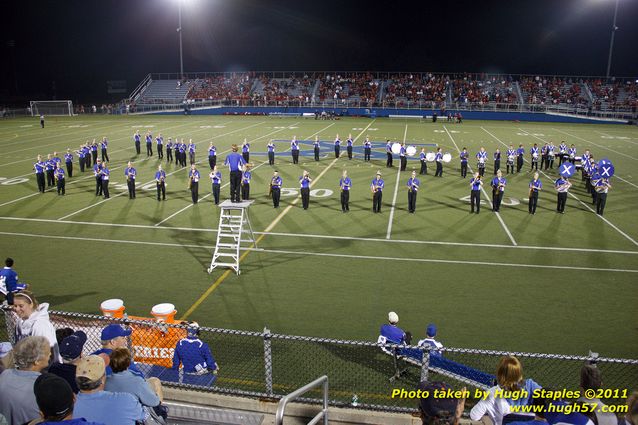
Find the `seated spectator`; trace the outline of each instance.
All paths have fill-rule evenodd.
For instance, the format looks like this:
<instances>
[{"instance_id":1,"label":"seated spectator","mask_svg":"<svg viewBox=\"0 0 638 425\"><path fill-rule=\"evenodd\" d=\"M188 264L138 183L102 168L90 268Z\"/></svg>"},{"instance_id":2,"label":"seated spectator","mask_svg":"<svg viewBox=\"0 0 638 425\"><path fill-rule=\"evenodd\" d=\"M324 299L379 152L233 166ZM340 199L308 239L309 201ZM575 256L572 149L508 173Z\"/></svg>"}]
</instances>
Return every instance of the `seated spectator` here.
<instances>
[{"instance_id":1,"label":"seated spectator","mask_svg":"<svg viewBox=\"0 0 638 425\"><path fill-rule=\"evenodd\" d=\"M13 348L10 342L2 342L0 345L0 374L5 370L10 369L14 367L13 356Z\"/></svg>"},{"instance_id":2,"label":"seated spectator","mask_svg":"<svg viewBox=\"0 0 638 425\"><path fill-rule=\"evenodd\" d=\"M45 303L39 304L35 296L28 289L14 294L14 303L13 308L17 316L17 327L18 339L30 336L45 336L49 342L53 361L60 361L59 350L54 327L50 321L48 312L49 304Z\"/></svg>"},{"instance_id":3,"label":"seated spectator","mask_svg":"<svg viewBox=\"0 0 638 425\"><path fill-rule=\"evenodd\" d=\"M628 411L625 416L618 421L618 425L638 425L638 391L635 391L628 397L627 401Z\"/></svg>"},{"instance_id":4,"label":"seated spectator","mask_svg":"<svg viewBox=\"0 0 638 425\"><path fill-rule=\"evenodd\" d=\"M385 337L387 341L396 344L411 344L411 335L409 332L405 332L397 326L399 319L398 315L394 312L388 312L388 324L381 325L380 332L381 336Z\"/></svg>"},{"instance_id":5,"label":"seated spectator","mask_svg":"<svg viewBox=\"0 0 638 425\"><path fill-rule=\"evenodd\" d=\"M440 356L441 354L440 350L444 346L433 338L437 335L437 328L435 324L429 324L426 329L426 338L419 341L417 346L424 347L431 347L430 355L435 355Z\"/></svg>"},{"instance_id":6,"label":"seated spectator","mask_svg":"<svg viewBox=\"0 0 638 425\"><path fill-rule=\"evenodd\" d=\"M162 393L162 387L158 378L152 377L147 380L133 373L128 369L131 362L131 352L126 348L121 347L113 350L110 356L110 364L113 374L107 377L105 387L105 391L128 393L133 395L142 405L152 407L158 406L163 398Z\"/></svg>"},{"instance_id":7,"label":"seated spectator","mask_svg":"<svg viewBox=\"0 0 638 425\"><path fill-rule=\"evenodd\" d=\"M77 396L73 412L73 417L83 417L90 421L101 422L107 425L135 425L136 421L142 421L146 419L146 415L141 405L133 395L125 393L115 393L104 390L106 379L106 367L104 359L100 356L94 355L89 355L78 362L76 373L76 380L80 391Z\"/></svg>"},{"instance_id":8,"label":"seated spectator","mask_svg":"<svg viewBox=\"0 0 638 425\"><path fill-rule=\"evenodd\" d=\"M6 417L10 424L23 424L39 417L39 412L33 389L34 383L42 370L48 366L51 353L48 340L41 336L31 336L21 340L14 346L14 355L15 369L9 369L0 374L0 414Z\"/></svg>"},{"instance_id":9,"label":"seated spectator","mask_svg":"<svg viewBox=\"0 0 638 425\"><path fill-rule=\"evenodd\" d=\"M176 370L182 367L185 373L198 374L217 373L219 368L212 355L209 346L199 338L199 326L195 321L189 325L187 332L187 337L177 342L174 353L172 369Z\"/></svg>"},{"instance_id":10,"label":"seated spectator","mask_svg":"<svg viewBox=\"0 0 638 425\"><path fill-rule=\"evenodd\" d=\"M427 425L458 425L463 413L465 405L465 398L458 399L450 398L438 398L433 395L435 391L448 391L448 386L442 382L431 382L423 381L418 385L417 390L427 391L428 397L423 397L419 399L419 410L422 424ZM461 391L465 392L466 388L463 388Z\"/></svg>"},{"instance_id":11,"label":"seated spectator","mask_svg":"<svg viewBox=\"0 0 638 425\"><path fill-rule=\"evenodd\" d=\"M86 425L103 425L105 424L94 422L89 422L82 418L73 419L73 413L75 398L74 394L68 383L63 379L53 374L47 373L41 375L36 379L33 390L38 407L40 411L41 420L30 421L29 425L36 424L44 425L51 424Z\"/></svg>"},{"instance_id":12,"label":"seated spectator","mask_svg":"<svg viewBox=\"0 0 638 425\"><path fill-rule=\"evenodd\" d=\"M501 425L503 421L503 416L510 413L510 405L529 405L534 390L542 388L541 386L531 379L523 379L522 366L519 360L513 356L506 356L501 358L496 373L497 386L490 388L488 397L478 402L472 409L469 416L473 420L480 420L486 414L495 425ZM514 400L510 398L495 397L495 392L498 390L515 391L525 390L529 396Z\"/></svg>"},{"instance_id":13,"label":"seated spectator","mask_svg":"<svg viewBox=\"0 0 638 425\"><path fill-rule=\"evenodd\" d=\"M58 343L58 346L61 346L63 340L74 333L73 329L71 328L65 327L67 328L60 328L55 330L57 343Z\"/></svg>"},{"instance_id":14,"label":"seated spectator","mask_svg":"<svg viewBox=\"0 0 638 425\"><path fill-rule=\"evenodd\" d=\"M77 394L79 390L75 379L76 373L76 366L82 356L82 351L87 339L86 334L82 331L77 331L63 340L60 347L60 354L62 358L62 363L56 362L50 366L48 371L66 380L72 388L73 392Z\"/></svg>"},{"instance_id":15,"label":"seated spectator","mask_svg":"<svg viewBox=\"0 0 638 425\"><path fill-rule=\"evenodd\" d=\"M131 335L132 331L131 329L126 329L122 326L118 324L111 324L104 328L101 333L101 340L102 348L92 353L95 355L105 354L109 356L114 349L127 346L127 337ZM132 360L129 369L133 372L141 377L145 376ZM111 366L107 364L106 371L107 376L111 376L112 372Z\"/></svg>"},{"instance_id":16,"label":"seated spectator","mask_svg":"<svg viewBox=\"0 0 638 425\"><path fill-rule=\"evenodd\" d=\"M602 377L601 371L593 364L584 364L580 372L580 382L581 394L585 394L585 390L592 390L596 391L603 388ZM617 417L612 413L602 411L605 405L599 398L588 398L583 395L576 401L580 403L595 404L598 406L595 412L588 416L593 420L595 416L595 421L597 425L617 425Z\"/></svg>"}]
</instances>

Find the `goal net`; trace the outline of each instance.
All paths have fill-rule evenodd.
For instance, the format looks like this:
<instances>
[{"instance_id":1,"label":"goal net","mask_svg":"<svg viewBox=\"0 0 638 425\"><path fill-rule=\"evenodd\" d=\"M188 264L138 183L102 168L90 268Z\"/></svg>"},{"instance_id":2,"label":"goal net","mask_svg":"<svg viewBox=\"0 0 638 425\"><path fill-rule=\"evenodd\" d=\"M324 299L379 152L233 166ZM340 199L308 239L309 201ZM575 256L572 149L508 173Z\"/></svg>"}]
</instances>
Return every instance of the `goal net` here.
<instances>
[{"instance_id":1,"label":"goal net","mask_svg":"<svg viewBox=\"0 0 638 425\"><path fill-rule=\"evenodd\" d=\"M31 116L35 116L43 115L48 116L73 116L73 108L72 101L68 100L64 100L62 101L30 101Z\"/></svg>"}]
</instances>

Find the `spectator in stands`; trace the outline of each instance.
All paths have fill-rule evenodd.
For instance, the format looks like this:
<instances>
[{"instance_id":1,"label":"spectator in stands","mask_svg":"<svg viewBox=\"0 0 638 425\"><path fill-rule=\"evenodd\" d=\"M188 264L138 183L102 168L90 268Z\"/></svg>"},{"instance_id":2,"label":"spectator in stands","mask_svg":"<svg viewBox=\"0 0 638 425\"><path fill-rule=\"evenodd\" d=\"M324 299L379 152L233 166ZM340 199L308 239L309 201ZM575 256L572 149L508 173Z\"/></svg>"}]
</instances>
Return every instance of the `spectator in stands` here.
<instances>
[{"instance_id":1,"label":"spectator in stands","mask_svg":"<svg viewBox=\"0 0 638 425\"><path fill-rule=\"evenodd\" d=\"M17 325L16 329L19 339L29 336L45 336L49 342L51 348L53 361L60 361L58 345L54 327L50 321L48 312L49 304L45 303L39 304L34 294L27 290L23 290L14 295L14 304L13 308L17 316Z\"/></svg>"},{"instance_id":2,"label":"spectator in stands","mask_svg":"<svg viewBox=\"0 0 638 425\"><path fill-rule=\"evenodd\" d=\"M75 401L75 395L68 383L63 379L53 374L47 373L39 376L36 380L33 389L34 394L40 412L41 420L34 420L28 425L35 424L39 424L44 425L48 424L89 425L105 425L97 422L88 422L83 418L73 419L73 413Z\"/></svg>"},{"instance_id":3,"label":"spectator in stands","mask_svg":"<svg viewBox=\"0 0 638 425\"><path fill-rule=\"evenodd\" d=\"M58 346L62 346L62 341L67 337L73 334L74 332L72 328L67 327L65 328L59 328L55 330L56 336L56 340L58 344Z\"/></svg>"},{"instance_id":4,"label":"spectator in stands","mask_svg":"<svg viewBox=\"0 0 638 425\"><path fill-rule=\"evenodd\" d=\"M5 296L5 301L2 305L13 305L13 300L14 294L20 290L20 289L24 289L24 285L18 283L18 276L14 269L13 271L14 260L11 258L7 258L5 261L5 266L0 272L0 290Z\"/></svg>"},{"instance_id":5,"label":"spectator in stands","mask_svg":"<svg viewBox=\"0 0 638 425\"><path fill-rule=\"evenodd\" d=\"M13 354L13 348L10 342L0 342L0 374L5 370L10 369L14 367Z\"/></svg>"},{"instance_id":6,"label":"spectator in stands","mask_svg":"<svg viewBox=\"0 0 638 425\"><path fill-rule=\"evenodd\" d=\"M410 345L412 336L411 336L410 332L405 332L397 326L399 319L398 314L394 312L388 312L388 324L381 325L380 332L381 336L385 337L387 341L392 343L399 344L404 343Z\"/></svg>"},{"instance_id":7,"label":"spectator in stands","mask_svg":"<svg viewBox=\"0 0 638 425\"><path fill-rule=\"evenodd\" d=\"M48 366L51 355L49 341L44 336L31 336L23 339L14 346L14 356L15 368L4 371L0 376L0 414L4 415L11 424L23 424L40 416L33 389L34 383L42 370Z\"/></svg>"},{"instance_id":8,"label":"spectator in stands","mask_svg":"<svg viewBox=\"0 0 638 425\"><path fill-rule=\"evenodd\" d=\"M101 333L101 338L102 348L92 353L92 354L97 355L103 354L110 356L114 349L127 346L127 337L131 335L132 331L131 329L126 329L122 326L118 324L111 324L104 328ZM134 374L144 377L143 373L140 371L135 362L131 361L129 368ZM112 371L111 367L107 363L106 370L107 377L111 375Z\"/></svg>"},{"instance_id":9,"label":"spectator in stands","mask_svg":"<svg viewBox=\"0 0 638 425\"><path fill-rule=\"evenodd\" d=\"M426 331L426 337L418 342L418 346L423 347L430 347L430 352L429 350L430 355L435 355L440 356L441 354L440 349L444 347L442 344L434 339L437 334L437 328L435 324L428 324Z\"/></svg>"},{"instance_id":10,"label":"spectator in stands","mask_svg":"<svg viewBox=\"0 0 638 425\"><path fill-rule=\"evenodd\" d=\"M626 415L618 421L618 425L638 425L638 391L634 391L628 398L627 401L628 411Z\"/></svg>"},{"instance_id":11,"label":"spectator in stands","mask_svg":"<svg viewBox=\"0 0 638 425\"><path fill-rule=\"evenodd\" d=\"M199 337L199 326L195 321L189 324L187 331L187 337L178 341L175 348L173 360L172 369L176 370L182 367L185 373L196 374L202 375L208 373L212 373L217 374L219 370L218 366L207 343L203 342Z\"/></svg>"},{"instance_id":12,"label":"spectator in stands","mask_svg":"<svg viewBox=\"0 0 638 425\"><path fill-rule=\"evenodd\" d=\"M504 416L510 413L510 405L529 405L534 390L542 388L541 386L531 379L523 379L523 375L522 366L519 360L513 356L503 356L499 362L496 373L497 381L497 386L490 388L488 397L478 402L472 409L469 416L473 420L480 420L485 414L489 417L495 425L501 425ZM508 391L514 391L525 390L528 397L522 397L517 400L511 398L495 397L495 393L498 389Z\"/></svg>"},{"instance_id":13,"label":"spectator in stands","mask_svg":"<svg viewBox=\"0 0 638 425\"><path fill-rule=\"evenodd\" d=\"M73 412L73 417L83 417L91 421L102 422L106 425L133 425L138 421L144 421L146 415L141 405L133 395L125 393L115 393L104 390L106 379L106 371L104 358L94 355L90 355L81 359L77 366L76 379L80 391L77 397Z\"/></svg>"},{"instance_id":14,"label":"spectator in stands","mask_svg":"<svg viewBox=\"0 0 638 425\"><path fill-rule=\"evenodd\" d=\"M48 371L62 378L68 382L74 393L78 393L79 389L75 380L77 363L78 363L82 356L82 351L87 339L86 334L82 331L77 331L64 339L61 343L60 348L60 354L62 358L62 362L56 362L51 365Z\"/></svg>"},{"instance_id":15,"label":"spectator in stands","mask_svg":"<svg viewBox=\"0 0 638 425\"><path fill-rule=\"evenodd\" d=\"M423 397L419 399L419 411L423 425L458 425L462 416L465 405L465 398L455 399L457 398L444 398L434 397L434 391L449 391L449 387L444 382L431 382L423 381L418 385L417 389L427 393L429 397ZM460 390L465 394L466 388Z\"/></svg>"},{"instance_id":16,"label":"spectator in stands","mask_svg":"<svg viewBox=\"0 0 638 425\"><path fill-rule=\"evenodd\" d=\"M105 391L129 393L133 395L142 405L152 407L158 406L163 398L163 393L161 384L158 378L153 377L146 380L139 376L134 374L128 369L131 362L131 353L126 347L121 347L113 350L110 356L110 364L113 374L107 377L105 387Z\"/></svg>"},{"instance_id":17,"label":"spectator in stands","mask_svg":"<svg viewBox=\"0 0 638 425\"><path fill-rule=\"evenodd\" d=\"M602 378L602 374L595 364L586 363L581 369L580 374L580 382L581 394L585 394L585 390L592 390L597 391L603 387ZM602 411L605 405L599 398L588 398L583 395L576 401L580 403L586 403L589 405L595 404L598 406L596 411L591 413L593 415L588 415L591 419L595 419L595 423L598 425L617 425L617 417L612 413Z\"/></svg>"}]
</instances>

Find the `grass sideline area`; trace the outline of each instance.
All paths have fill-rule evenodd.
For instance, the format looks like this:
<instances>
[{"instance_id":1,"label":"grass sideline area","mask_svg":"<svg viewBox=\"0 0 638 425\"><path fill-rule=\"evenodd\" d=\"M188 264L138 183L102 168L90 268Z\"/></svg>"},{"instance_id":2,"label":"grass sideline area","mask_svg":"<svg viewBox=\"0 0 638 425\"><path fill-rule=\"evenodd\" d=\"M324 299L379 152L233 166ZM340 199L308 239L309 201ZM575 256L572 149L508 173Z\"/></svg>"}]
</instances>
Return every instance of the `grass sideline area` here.
<instances>
[{"instance_id":1,"label":"grass sideline area","mask_svg":"<svg viewBox=\"0 0 638 425\"><path fill-rule=\"evenodd\" d=\"M36 118L0 121L0 257L13 256L20 279L31 284L38 298L59 310L97 313L104 298L124 298L128 314L148 316L152 305L165 301L177 305L178 313L207 326L261 331L267 325L272 332L351 339L375 340L389 310L399 313L400 326L421 339L428 322L437 323L440 339L446 346L585 355L590 349L604 356L638 358L638 296L635 290L638 268L637 190L638 128L618 125L578 125L473 121L457 124L381 119L306 120L295 118L197 116L49 117L43 130ZM557 146L562 139L577 146L579 154L589 148L597 159L608 156L617 168L603 219L591 211L591 200L577 176L564 215L556 214L555 169L540 177L544 186L536 216L529 216L525 199L531 174L527 162L522 173L509 176L500 218L485 203L479 215L469 215L469 179L460 178L457 148L468 147L473 169L475 152L483 145L490 155L500 147L504 169L506 145L542 143L551 139ZM251 161L255 166L250 192L255 202L250 211L254 231L260 232L259 249L244 256L240 277L222 270L208 274L219 214L211 199L206 152L210 140L217 146L220 163L233 142L240 144L245 138L251 142ZM64 198L51 191L39 195L32 169L37 154L58 153L107 135L111 160L111 199L95 198L92 173L80 174L76 161ZM404 141L408 144L438 144L455 158L444 166L443 178L434 178L433 166L423 178L415 214L408 214L406 186L409 173L386 168L384 157L365 164L360 146L367 134L373 142ZM135 154L132 136L136 129L196 141L201 173L200 203L193 207L187 187L187 170L161 162L167 172L167 202L156 202L153 178L159 159ZM305 212L297 196L282 196L282 207L276 211L265 194L272 171L264 154L268 140L288 140L294 135L308 141L316 135L325 143L319 163L313 161L310 144L303 144L300 165L293 165L285 142L277 143L276 165L287 188L297 189L303 168L310 171L316 193ZM379 168L385 181L382 214L373 214L369 183ZM357 140L355 158L349 162L342 145L342 156L336 160L330 143L338 132L344 142L350 132ZM128 160L135 161L140 186L136 200L127 199L123 170ZM344 168L353 180L349 214L340 212L338 182ZM491 180L493 162L489 160L486 175ZM408 169L418 168L418 160L409 160ZM228 197L228 186L222 188L222 200ZM224 185L229 173L222 168Z\"/></svg>"}]
</instances>

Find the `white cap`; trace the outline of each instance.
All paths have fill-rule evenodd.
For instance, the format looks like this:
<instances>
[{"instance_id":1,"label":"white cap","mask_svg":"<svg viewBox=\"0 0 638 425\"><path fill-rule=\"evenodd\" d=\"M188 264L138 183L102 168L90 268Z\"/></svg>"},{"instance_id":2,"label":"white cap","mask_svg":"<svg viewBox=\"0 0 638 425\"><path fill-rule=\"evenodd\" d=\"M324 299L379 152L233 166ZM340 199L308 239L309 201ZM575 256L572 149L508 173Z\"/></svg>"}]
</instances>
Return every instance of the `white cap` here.
<instances>
[{"instance_id":1,"label":"white cap","mask_svg":"<svg viewBox=\"0 0 638 425\"><path fill-rule=\"evenodd\" d=\"M151 314L156 315L168 315L174 312L176 307L172 304L168 303L162 303L154 306L153 307L151 311Z\"/></svg>"},{"instance_id":2,"label":"white cap","mask_svg":"<svg viewBox=\"0 0 638 425\"><path fill-rule=\"evenodd\" d=\"M398 323L399 319L398 315L394 312L389 312L388 315L388 321L393 324Z\"/></svg>"}]
</instances>

